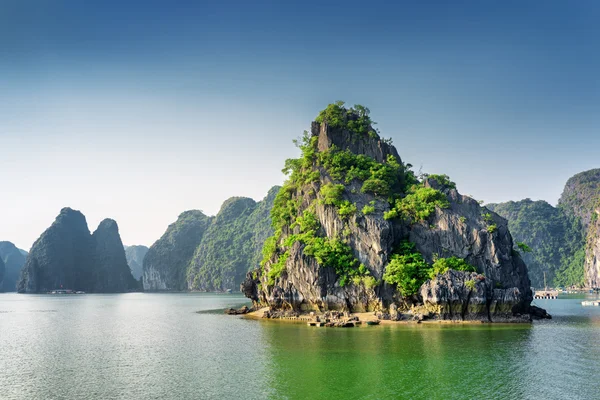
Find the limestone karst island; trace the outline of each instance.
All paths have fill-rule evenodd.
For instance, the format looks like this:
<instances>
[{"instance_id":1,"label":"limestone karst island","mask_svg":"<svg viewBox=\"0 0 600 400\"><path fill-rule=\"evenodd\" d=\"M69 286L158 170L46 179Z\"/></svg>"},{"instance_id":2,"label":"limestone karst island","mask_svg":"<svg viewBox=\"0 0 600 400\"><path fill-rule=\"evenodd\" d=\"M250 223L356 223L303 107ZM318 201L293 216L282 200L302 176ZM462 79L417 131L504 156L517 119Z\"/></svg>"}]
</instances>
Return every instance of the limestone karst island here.
<instances>
[{"instance_id":1,"label":"limestone karst island","mask_svg":"<svg viewBox=\"0 0 600 400\"><path fill-rule=\"evenodd\" d=\"M0 400L184 400L211 399L358 400L600 399L600 51L600 2L365 1L131 1L0 1Z\"/></svg>"},{"instance_id":2,"label":"limestone karst island","mask_svg":"<svg viewBox=\"0 0 600 400\"><path fill-rule=\"evenodd\" d=\"M408 164L403 162L394 146L375 131L366 106L346 108L342 102L330 105L320 113L300 142L301 158L287 160L284 166L290 176L277 195L271 212L274 234L264 242L262 266L250 272L241 289L256 307L267 306L266 315L296 316L298 311L329 311L363 312L378 311L382 319L425 318L492 321L523 321L539 315L546 316L545 311L531 305L532 293L526 267L508 229L507 221L469 197L461 195L447 175L424 175L417 177Z\"/></svg>"}]
</instances>

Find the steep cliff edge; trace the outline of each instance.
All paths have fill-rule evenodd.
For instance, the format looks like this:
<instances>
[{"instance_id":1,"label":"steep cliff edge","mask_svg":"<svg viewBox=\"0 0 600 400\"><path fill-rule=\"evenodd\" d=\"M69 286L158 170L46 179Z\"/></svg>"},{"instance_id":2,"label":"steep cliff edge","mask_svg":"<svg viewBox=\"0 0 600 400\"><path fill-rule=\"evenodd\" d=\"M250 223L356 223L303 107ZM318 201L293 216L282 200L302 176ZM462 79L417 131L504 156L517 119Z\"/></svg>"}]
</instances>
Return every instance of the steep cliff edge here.
<instances>
[{"instance_id":1,"label":"steep cliff edge","mask_svg":"<svg viewBox=\"0 0 600 400\"><path fill-rule=\"evenodd\" d=\"M312 310L385 311L392 306L402 308L419 305L434 311L442 318L448 317L442 311L451 299L444 294L454 290L453 281L438 278L450 270L468 284L456 300L467 306L476 289L483 305L474 312L460 314L463 319L481 318L495 321L520 320L527 317L532 296L526 266L514 250L506 220L482 207L473 199L460 195L447 176L432 175L419 182L389 141L382 139L373 128L368 109L359 106L349 109L337 102L321 112L299 145L303 157L287 161L284 170L290 176L275 199L272 215L275 234L264 243L262 267L248 274L241 290L258 306L269 306L274 309ZM478 281L470 283L474 271Z\"/></svg>"},{"instance_id":2,"label":"steep cliff edge","mask_svg":"<svg viewBox=\"0 0 600 400\"><path fill-rule=\"evenodd\" d=\"M22 269L17 288L20 293L41 293L61 288L89 292L122 292L135 289L129 268L123 269L124 252L116 223L112 220L106 220L102 222L95 233L91 235L84 215L80 212L69 208L63 208L52 225L46 230L34 244Z\"/></svg>"},{"instance_id":3,"label":"steep cliff edge","mask_svg":"<svg viewBox=\"0 0 600 400\"><path fill-rule=\"evenodd\" d=\"M18 286L18 291L28 293L39 293L61 288L87 291L91 289L93 282L92 271L93 257L93 242L84 216L81 212L64 207L53 223L40 237L33 245L22 271Z\"/></svg>"},{"instance_id":4,"label":"steep cliff edge","mask_svg":"<svg viewBox=\"0 0 600 400\"><path fill-rule=\"evenodd\" d=\"M4 287L5 268L5 266L4 262L1 257L0 260L0 287Z\"/></svg>"},{"instance_id":5,"label":"steep cliff edge","mask_svg":"<svg viewBox=\"0 0 600 400\"><path fill-rule=\"evenodd\" d=\"M148 247L141 245L135 245L131 246L125 246L125 253L129 267L133 276L136 280L140 280L143 274L143 260L149 249Z\"/></svg>"},{"instance_id":6,"label":"steep cliff edge","mask_svg":"<svg viewBox=\"0 0 600 400\"><path fill-rule=\"evenodd\" d=\"M182 213L175 223L171 224L161 238L151 246L144 259L143 268L143 288L147 291L165 290L170 291L179 291L187 289L186 275L187 269L197 247L211 222L212 218L207 216L199 210L190 210Z\"/></svg>"},{"instance_id":7,"label":"steep cliff edge","mask_svg":"<svg viewBox=\"0 0 600 400\"><path fill-rule=\"evenodd\" d=\"M597 256L600 252L600 245L598 241L600 230L598 223L598 209L600 209L600 169L592 169L575 175L568 180L559 201L559 206L565 213L569 217L580 223L582 235L580 254L585 256L576 258L572 271L567 271L574 275L581 276L580 264L579 260L583 258L583 276L581 280L587 288L600 288L600 281L597 276L600 269L600 260Z\"/></svg>"},{"instance_id":8,"label":"steep cliff edge","mask_svg":"<svg viewBox=\"0 0 600 400\"><path fill-rule=\"evenodd\" d=\"M16 291L16 287L20 272L26 260L27 253L17 248L13 243L6 241L2 241L0 244L0 259L5 266L4 280L0 279L0 291L8 292L12 292Z\"/></svg>"},{"instance_id":9,"label":"steep cliff edge","mask_svg":"<svg viewBox=\"0 0 600 400\"><path fill-rule=\"evenodd\" d=\"M600 288L600 207L594 208L594 212L590 222L590 227L588 231L586 246L585 271L585 279L586 287L591 288Z\"/></svg>"},{"instance_id":10,"label":"steep cliff edge","mask_svg":"<svg viewBox=\"0 0 600 400\"><path fill-rule=\"evenodd\" d=\"M133 276L127 262L124 247L121 240L117 223L111 219L105 219L100 224L92 236L95 246L95 263L93 292L103 293L104 292L124 292L138 288L138 283Z\"/></svg>"}]
</instances>

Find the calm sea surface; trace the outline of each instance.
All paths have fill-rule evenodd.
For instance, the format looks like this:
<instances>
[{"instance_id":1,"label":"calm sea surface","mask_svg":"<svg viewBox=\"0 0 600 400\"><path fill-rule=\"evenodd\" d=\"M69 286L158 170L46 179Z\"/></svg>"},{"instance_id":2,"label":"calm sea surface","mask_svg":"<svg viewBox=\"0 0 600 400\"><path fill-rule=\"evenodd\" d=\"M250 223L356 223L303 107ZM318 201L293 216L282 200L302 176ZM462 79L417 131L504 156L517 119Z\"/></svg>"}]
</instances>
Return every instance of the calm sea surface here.
<instances>
[{"instance_id":1,"label":"calm sea surface","mask_svg":"<svg viewBox=\"0 0 600 400\"><path fill-rule=\"evenodd\" d=\"M581 307L582 296L535 302L553 314L554 320L521 325L476 325L454 326L426 325L361 327L349 329L313 328L298 324L246 320L218 312L196 313L247 303L240 295L189 294L55 295L32 295L0 294L0 399L252 399L275 398L304 399L378 399L382 398L439 399L540 399L545 398L600 399L600 307Z\"/></svg>"}]
</instances>

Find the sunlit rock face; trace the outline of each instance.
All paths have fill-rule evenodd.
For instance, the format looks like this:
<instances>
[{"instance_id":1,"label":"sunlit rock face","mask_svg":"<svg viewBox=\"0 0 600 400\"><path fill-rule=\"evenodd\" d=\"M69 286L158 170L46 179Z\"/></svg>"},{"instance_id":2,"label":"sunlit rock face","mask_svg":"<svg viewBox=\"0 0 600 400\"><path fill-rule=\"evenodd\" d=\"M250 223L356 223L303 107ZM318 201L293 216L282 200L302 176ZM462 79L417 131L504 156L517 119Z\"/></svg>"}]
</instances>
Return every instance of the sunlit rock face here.
<instances>
[{"instance_id":1,"label":"sunlit rock face","mask_svg":"<svg viewBox=\"0 0 600 400\"><path fill-rule=\"evenodd\" d=\"M447 207L437 207L424 221L408 222L398 218L385 218L384 214L391 209L389 198L365 190L364 182L359 179L341 179L335 177L318 155L333 150L347 150L353 154L364 156L379 163L390 162L403 163L397 151L388 141L384 140L369 127L363 135L340 126L331 127L326 121L312 122L309 140L315 144L313 162L309 167L311 179L307 182L286 184L283 188L295 209L293 217L302 217L308 210L316 216L318 224L317 238L338 239L348 246L358 265L367 270L362 276L372 277L371 284L365 284L358 279L342 282L335 269L327 265L320 265L312 250L301 240L294 240L302 234L298 221L283 225L276 240L276 252L263 263L263 267L249 273L240 288L254 303L255 307L268 306L275 309L308 310L387 311L391 305L402 307L427 304L430 309L437 310L438 317L448 319L520 320L527 319L532 295L526 266L517 252L513 251L513 241L505 219L484 208L476 201L459 193L455 188L443 184L432 178L424 178L419 185L441 191L447 200ZM471 291L464 290L464 279L470 280L471 276L453 275L425 282L418 294L403 297L394 285L386 283L383 278L397 246L406 239L415 246L427 263L431 263L438 257L459 257L476 268L479 279ZM340 208L326 202L321 188L330 184L344 185L339 201L354 205L357 211L349 215L340 215ZM403 176L397 178L399 188L403 185ZM361 212L365 206L372 207L368 213ZM394 194L401 198L407 194L398 191ZM359 117L348 113L348 120ZM278 274L269 273L275 269L282 271Z\"/></svg>"}]
</instances>

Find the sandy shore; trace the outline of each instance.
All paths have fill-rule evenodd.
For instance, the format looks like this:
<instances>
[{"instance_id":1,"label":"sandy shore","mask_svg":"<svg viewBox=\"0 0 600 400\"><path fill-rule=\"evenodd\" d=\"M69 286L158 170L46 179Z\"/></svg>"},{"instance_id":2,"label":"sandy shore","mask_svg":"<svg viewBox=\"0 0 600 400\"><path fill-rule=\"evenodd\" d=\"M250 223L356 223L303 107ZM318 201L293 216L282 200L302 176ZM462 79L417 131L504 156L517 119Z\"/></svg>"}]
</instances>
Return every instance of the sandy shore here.
<instances>
[{"instance_id":1,"label":"sandy shore","mask_svg":"<svg viewBox=\"0 0 600 400\"><path fill-rule=\"evenodd\" d=\"M380 320L375 316L373 312L367 312L365 313L351 313L349 317L357 317L362 324L361 324L356 327L365 326L369 326L364 322L371 321L379 321L381 325L406 325L429 324L467 324L472 325L491 324L493 322L485 321L465 321L443 320L435 320L437 319L419 321L409 320L394 321L390 320ZM264 312L270 309L266 307L255 311L242 315L243 318L258 320L283 322L292 323L300 323L305 324L314 319L307 313L303 314L296 318L292 317L282 318L263 318ZM495 325L503 323L493 323Z\"/></svg>"}]
</instances>

